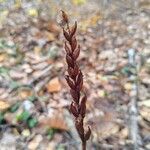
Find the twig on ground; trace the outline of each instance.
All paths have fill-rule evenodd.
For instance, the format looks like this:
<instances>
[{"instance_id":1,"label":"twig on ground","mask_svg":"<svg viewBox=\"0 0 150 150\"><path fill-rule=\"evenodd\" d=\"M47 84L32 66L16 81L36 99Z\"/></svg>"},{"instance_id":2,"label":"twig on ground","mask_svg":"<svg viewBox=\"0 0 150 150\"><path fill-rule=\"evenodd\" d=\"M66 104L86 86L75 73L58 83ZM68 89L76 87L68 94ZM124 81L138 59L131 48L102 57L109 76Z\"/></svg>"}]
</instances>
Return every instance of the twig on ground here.
<instances>
[{"instance_id":1,"label":"twig on ground","mask_svg":"<svg viewBox=\"0 0 150 150\"><path fill-rule=\"evenodd\" d=\"M142 144L142 143L139 131L138 120L138 108L137 104L138 98L138 87L139 89L138 76L137 65L135 60L136 54L134 49L129 49L128 52L128 57L129 67L130 65L131 69L134 69L135 71L136 72L130 75L132 76L128 76L131 78L132 82L132 89L130 95L131 100L130 98L129 111L129 131L130 137L133 143L133 148L131 149L136 150L138 150Z\"/></svg>"}]
</instances>

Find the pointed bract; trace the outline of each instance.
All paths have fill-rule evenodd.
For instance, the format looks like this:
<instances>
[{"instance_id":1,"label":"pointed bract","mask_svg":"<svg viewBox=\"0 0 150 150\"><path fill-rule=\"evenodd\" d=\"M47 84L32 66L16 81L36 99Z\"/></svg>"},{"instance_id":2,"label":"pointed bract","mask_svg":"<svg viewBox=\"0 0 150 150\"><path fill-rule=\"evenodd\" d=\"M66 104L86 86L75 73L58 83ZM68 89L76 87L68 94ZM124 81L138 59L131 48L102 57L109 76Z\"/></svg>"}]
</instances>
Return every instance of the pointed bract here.
<instances>
[{"instance_id":1,"label":"pointed bract","mask_svg":"<svg viewBox=\"0 0 150 150\"><path fill-rule=\"evenodd\" d=\"M77 76L79 72L79 68L77 64L75 64L74 67L74 76L76 77Z\"/></svg>"},{"instance_id":2,"label":"pointed bract","mask_svg":"<svg viewBox=\"0 0 150 150\"><path fill-rule=\"evenodd\" d=\"M72 37L76 32L77 28L77 22L75 20L75 23L71 30L70 36Z\"/></svg>"},{"instance_id":3,"label":"pointed bract","mask_svg":"<svg viewBox=\"0 0 150 150\"><path fill-rule=\"evenodd\" d=\"M72 67L68 67L68 73L71 78L74 79L74 69Z\"/></svg>"},{"instance_id":4,"label":"pointed bract","mask_svg":"<svg viewBox=\"0 0 150 150\"><path fill-rule=\"evenodd\" d=\"M73 36L71 40L71 46L73 52L76 48L77 46L77 41L75 37Z\"/></svg>"},{"instance_id":5,"label":"pointed bract","mask_svg":"<svg viewBox=\"0 0 150 150\"><path fill-rule=\"evenodd\" d=\"M75 103L76 102L78 105L79 101L80 96L78 91L71 89L70 88L70 92L72 97Z\"/></svg>"},{"instance_id":6,"label":"pointed bract","mask_svg":"<svg viewBox=\"0 0 150 150\"><path fill-rule=\"evenodd\" d=\"M80 51L80 44L77 49L75 49L73 53L73 57L75 60L79 57Z\"/></svg>"},{"instance_id":7,"label":"pointed bract","mask_svg":"<svg viewBox=\"0 0 150 150\"><path fill-rule=\"evenodd\" d=\"M80 70L76 80L76 85L80 85L81 82L83 82L83 75L81 71Z\"/></svg>"},{"instance_id":8,"label":"pointed bract","mask_svg":"<svg viewBox=\"0 0 150 150\"><path fill-rule=\"evenodd\" d=\"M68 41L72 40L71 39L69 34L63 27L63 33L65 37L67 40Z\"/></svg>"},{"instance_id":9,"label":"pointed bract","mask_svg":"<svg viewBox=\"0 0 150 150\"><path fill-rule=\"evenodd\" d=\"M77 108L74 103L73 101L70 106L70 110L72 114L76 117L80 116L79 115Z\"/></svg>"},{"instance_id":10,"label":"pointed bract","mask_svg":"<svg viewBox=\"0 0 150 150\"><path fill-rule=\"evenodd\" d=\"M65 78L67 82L70 87L70 88L75 89L75 85L74 85L73 81L70 80L69 76L65 75L67 76Z\"/></svg>"},{"instance_id":11,"label":"pointed bract","mask_svg":"<svg viewBox=\"0 0 150 150\"><path fill-rule=\"evenodd\" d=\"M61 10L62 14L63 21L68 24L69 23L68 16L63 10Z\"/></svg>"},{"instance_id":12,"label":"pointed bract","mask_svg":"<svg viewBox=\"0 0 150 150\"><path fill-rule=\"evenodd\" d=\"M74 62L71 57L67 54L66 57L66 59L68 66L73 67L74 67Z\"/></svg>"},{"instance_id":13,"label":"pointed bract","mask_svg":"<svg viewBox=\"0 0 150 150\"><path fill-rule=\"evenodd\" d=\"M86 109L86 104L87 98L86 93L82 99L81 98L80 109L80 113L83 118L85 117Z\"/></svg>"},{"instance_id":14,"label":"pointed bract","mask_svg":"<svg viewBox=\"0 0 150 150\"><path fill-rule=\"evenodd\" d=\"M65 50L68 55L70 55L72 52L70 48L69 47L65 41Z\"/></svg>"}]
</instances>

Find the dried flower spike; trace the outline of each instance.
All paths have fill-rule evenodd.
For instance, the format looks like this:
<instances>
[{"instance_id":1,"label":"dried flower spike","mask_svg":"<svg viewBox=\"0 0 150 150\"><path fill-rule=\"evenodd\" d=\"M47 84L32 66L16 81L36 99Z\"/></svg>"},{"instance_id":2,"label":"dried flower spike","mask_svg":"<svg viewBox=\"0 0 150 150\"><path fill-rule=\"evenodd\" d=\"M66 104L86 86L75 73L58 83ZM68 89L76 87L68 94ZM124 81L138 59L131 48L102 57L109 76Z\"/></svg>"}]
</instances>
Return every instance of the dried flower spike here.
<instances>
[{"instance_id":1,"label":"dried flower spike","mask_svg":"<svg viewBox=\"0 0 150 150\"><path fill-rule=\"evenodd\" d=\"M86 150L86 141L90 138L91 132L91 130L89 126L87 131L85 131L84 124L84 119L86 112L86 105L87 97L85 92L83 97L80 97L83 84L83 76L82 72L79 67L77 63L77 60L79 56L80 52L80 46L77 42L75 32L76 34L77 26L77 21L72 27L71 29L69 26L69 20L67 15L63 10L62 13L62 17L64 22L66 23L67 27L65 30L63 27L63 33L66 40L64 46L66 53L66 60L68 67L68 75L66 75L66 79L67 83L70 88L70 93L72 97L72 102L70 106L70 111L73 115L75 118L75 125L78 133L81 139L82 143L82 150Z\"/></svg>"}]
</instances>

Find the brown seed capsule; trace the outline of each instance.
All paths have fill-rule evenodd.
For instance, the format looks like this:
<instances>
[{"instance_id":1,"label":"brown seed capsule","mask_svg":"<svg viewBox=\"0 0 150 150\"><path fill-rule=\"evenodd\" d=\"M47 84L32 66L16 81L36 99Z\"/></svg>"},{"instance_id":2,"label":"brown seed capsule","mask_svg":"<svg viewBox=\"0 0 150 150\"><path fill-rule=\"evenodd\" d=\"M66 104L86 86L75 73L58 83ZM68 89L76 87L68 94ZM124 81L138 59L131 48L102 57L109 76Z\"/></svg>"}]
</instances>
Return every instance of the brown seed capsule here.
<instances>
[{"instance_id":1,"label":"brown seed capsule","mask_svg":"<svg viewBox=\"0 0 150 150\"><path fill-rule=\"evenodd\" d=\"M71 42L71 46L73 52L76 48L77 46L77 41L75 37L73 35Z\"/></svg>"},{"instance_id":2,"label":"brown seed capsule","mask_svg":"<svg viewBox=\"0 0 150 150\"><path fill-rule=\"evenodd\" d=\"M73 101L70 106L70 110L75 117L78 117L79 114L78 113L77 107L75 105Z\"/></svg>"},{"instance_id":3,"label":"brown seed capsule","mask_svg":"<svg viewBox=\"0 0 150 150\"><path fill-rule=\"evenodd\" d=\"M72 51L71 50L65 41L65 50L68 55L70 55Z\"/></svg>"},{"instance_id":4,"label":"brown seed capsule","mask_svg":"<svg viewBox=\"0 0 150 150\"><path fill-rule=\"evenodd\" d=\"M77 76L79 72L79 68L77 64L75 64L74 67L74 77L76 77Z\"/></svg>"},{"instance_id":5,"label":"brown seed capsule","mask_svg":"<svg viewBox=\"0 0 150 150\"><path fill-rule=\"evenodd\" d=\"M74 50L73 55L74 60L76 60L78 57L80 53L80 45L78 45L78 48Z\"/></svg>"},{"instance_id":6,"label":"brown seed capsule","mask_svg":"<svg viewBox=\"0 0 150 150\"><path fill-rule=\"evenodd\" d=\"M78 91L71 89L70 88L70 93L75 103L76 101L77 105L79 103L80 95Z\"/></svg>"},{"instance_id":7,"label":"brown seed capsule","mask_svg":"<svg viewBox=\"0 0 150 150\"><path fill-rule=\"evenodd\" d=\"M80 85L83 81L83 76L81 71L80 70L76 80L76 85Z\"/></svg>"},{"instance_id":8,"label":"brown seed capsule","mask_svg":"<svg viewBox=\"0 0 150 150\"><path fill-rule=\"evenodd\" d=\"M71 57L67 54L66 57L66 59L68 66L73 67L74 67L74 62Z\"/></svg>"},{"instance_id":9,"label":"brown seed capsule","mask_svg":"<svg viewBox=\"0 0 150 150\"><path fill-rule=\"evenodd\" d=\"M68 67L68 73L71 78L74 79L74 69L72 67Z\"/></svg>"},{"instance_id":10,"label":"brown seed capsule","mask_svg":"<svg viewBox=\"0 0 150 150\"><path fill-rule=\"evenodd\" d=\"M91 130L89 126L88 125L88 129L85 134L85 138L86 142L90 137L91 133Z\"/></svg>"},{"instance_id":11,"label":"brown seed capsule","mask_svg":"<svg viewBox=\"0 0 150 150\"><path fill-rule=\"evenodd\" d=\"M83 77L82 79L79 85L78 84L78 88L81 92L83 85Z\"/></svg>"},{"instance_id":12,"label":"brown seed capsule","mask_svg":"<svg viewBox=\"0 0 150 150\"><path fill-rule=\"evenodd\" d=\"M80 115L84 118L85 117L86 109L86 102L87 98L86 93L82 99L81 98L80 109Z\"/></svg>"},{"instance_id":13,"label":"brown seed capsule","mask_svg":"<svg viewBox=\"0 0 150 150\"><path fill-rule=\"evenodd\" d=\"M71 89L75 89L75 84L74 86L73 80L72 82L67 74L65 77L65 78L67 82Z\"/></svg>"},{"instance_id":14,"label":"brown seed capsule","mask_svg":"<svg viewBox=\"0 0 150 150\"><path fill-rule=\"evenodd\" d=\"M63 27L63 31L64 37L65 37L67 41L71 41L71 39L69 33L66 31L65 30Z\"/></svg>"}]
</instances>

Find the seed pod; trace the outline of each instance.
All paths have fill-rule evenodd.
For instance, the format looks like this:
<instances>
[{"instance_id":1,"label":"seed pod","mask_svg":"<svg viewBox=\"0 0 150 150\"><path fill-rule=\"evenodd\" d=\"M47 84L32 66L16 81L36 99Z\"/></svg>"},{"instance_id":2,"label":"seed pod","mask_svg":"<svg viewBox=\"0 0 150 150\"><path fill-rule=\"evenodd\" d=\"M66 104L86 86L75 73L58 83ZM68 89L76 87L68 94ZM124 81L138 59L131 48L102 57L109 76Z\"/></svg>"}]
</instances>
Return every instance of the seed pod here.
<instances>
[{"instance_id":1,"label":"seed pod","mask_svg":"<svg viewBox=\"0 0 150 150\"><path fill-rule=\"evenodd\" d=\"M88 129L86 133L85 134L85 139L86 141L89 140L91 134L91 130L89 126L88 125Z\"/></svg>"},{"instance_id":2,"label":"seed pod","mask_svg":"<svg viewBox=\"0 0 150 150\"><path fill-rule=\"evenodd\" d=\"M78 114L77 106L76 108L74 102L72 102L70 106L70 110L72 114L76 117L78 117L79 113Z\"/></svg>"},{"instance_id":3,"label":"seed pod","mask_svg":"<svg viewBox=\"0 0 150 150\"><path fill-rule=\"evenodd\" d=\"M66 59L68 66L73 67L74 65L74 63L71 57L67 54L66 57Z\"/></svg>"},{"instance_id":4,"label":"seed pod","mask_svg":"<svg viewBox=\"0 0 150 150\"><path fill-rule=\"evenodd\" d=\"M78 48L74 50L73 55L74 60L76 60L78 57L80 53L80 45L78 45Z\"/></svg>"},{"instance_id":5,"label":"seed pod","mask_svg":"<svg viewBox=\"0 0 150 150\"><path fill-rule=\"evenodd\" d=\"M71 30L70 36L72 37L75 33L77 29L77 22L75 20L75 23Z\"/></svg>"},{"instance_id":6,"label":"seed pod","mask_svg":"<svg viewBox=\"0 0 150 150\"><path fill-rule=\"evenodd\" d=\"M84 118L85 117L86 109L86 102L87 98L86 93L82 99L81 100L80 107L79 111L80 109L80 115Z\"/></svg>"},{"instance_id":7,"label":"seed pod","mask_svg":"<svg viewBox=\"0 0 150 150\"><path fill-rule=\"evenodd\" d=\"M68 55L70 55L72 51L71 50L65 41L65 50Z\"/></svg>"},{"instance_id":8,"label":"seed pod","mask_svg":"<svg viewBox=\"0 0 150 150\"><path fill-rule=\"evenodd\" d=\"M65 77L65 78L67 82L71 89L75 89L75 84L74 86L73 80L72 82L67 74Z\"/></svg>"},{"instance_id":9,"label":"seed pod","mask_svg":"<svg viewBox=\"0 0 150 150\"><path fill-rule=\"evenodd\" d=\"M69 41L71 40L70 36L68 32L64 30L64 29L63 27L63 32L64 36L68 42Z\"/></svg>"}]
</instances>

